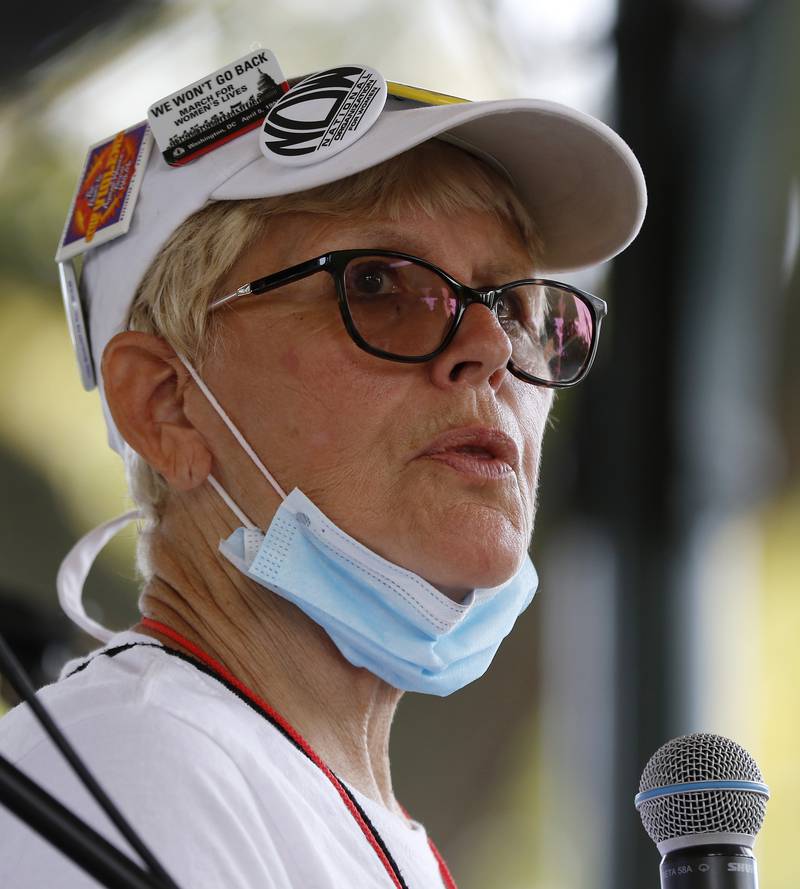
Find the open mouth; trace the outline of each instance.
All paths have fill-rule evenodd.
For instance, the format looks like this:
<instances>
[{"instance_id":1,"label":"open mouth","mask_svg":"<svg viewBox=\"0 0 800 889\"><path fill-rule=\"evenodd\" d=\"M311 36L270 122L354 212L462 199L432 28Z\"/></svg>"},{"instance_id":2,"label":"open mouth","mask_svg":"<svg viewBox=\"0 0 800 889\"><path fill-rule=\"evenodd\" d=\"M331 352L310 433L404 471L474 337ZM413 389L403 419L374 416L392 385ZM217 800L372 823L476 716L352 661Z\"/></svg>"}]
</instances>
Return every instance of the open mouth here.
<instances>
[{"instance_id":1,"label":"open mouth","mask_svg":"<svg viewBox=\"0 0 800 889\"><path fill-rule=\"evenodd\" d=\"M501 478L513 474L519 458L517 446L512 439L498 430L480 427L451 430L438 437L419 455L438 462L462 473L485 479Z\"/></svg>"},{"instance_id":2,"label":"open mouth","mask_svg":"<svg viewBox=\"0 0 800 889\"><path fill-rule=\"evenodd\" d=\"M485 448L478 446L464 446L454 448L445 453L467 454L475 457L479 459L491 460L496 459L494 455Z\"/></svg>"}]
</instances>

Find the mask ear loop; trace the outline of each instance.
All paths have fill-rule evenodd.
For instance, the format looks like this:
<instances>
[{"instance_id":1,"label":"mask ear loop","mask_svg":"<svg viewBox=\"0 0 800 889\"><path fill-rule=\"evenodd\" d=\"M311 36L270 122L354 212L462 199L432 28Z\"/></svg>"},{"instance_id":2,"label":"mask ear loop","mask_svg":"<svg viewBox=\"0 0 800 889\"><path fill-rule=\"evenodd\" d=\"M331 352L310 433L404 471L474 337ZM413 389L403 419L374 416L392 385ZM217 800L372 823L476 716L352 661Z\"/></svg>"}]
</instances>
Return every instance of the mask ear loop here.
<instances>
[{"instance_id":1,"label":"mask ear loop","mask_svg":"<svg viewBox=\"0 0 800 889\"><path fill-rule=\"evenodd\" d=\"M178 357L212 407L223 421L231 433L251 460L282 500L286 500L287 495L263 463L237 427L230 418L206 384L189 361L181 353L176 352ZM250 529L257 530L258 526L249 519L214 476L210 474L208 478L209 483L244 526Z\"/></svg>"},{"instance_id":2,"label":"mask ear loop","mask_svg":"<svg viewBox=\"0 0 800 889\"><path fill-rule=\"evenodd\" d=\"M57 574L56 584L59 603L63 611L71 621L94 638L106 644L115 633L88 616L84 608L82 598L85 581L95 560L108 541L130 522L143 517L139 510L132 510L106 522L90 531L77 542L63 560Z\"/></svg>"},{"instance_id":3,"label":"mask ear loop","mask_svg":"<svg viewBox=\"0 0 800 889\"><path fill-rule=\"evenodd\" d=\"M216 492L234 514L244 527L257 531L257 526L251 521L235 502L213 475L209 475L207 479L210 485Z\"/></svg>"},{"instance_id":4,"label":"mask ear loop","mask_svg":"<svg viewBox=\"0 0 800 889\"><path fill-rule=\"evenodd\" d=\"M56 580L58 598L61 608L71 621L100 642L106 643L114 636L113 632L88 616L83 605L83 589L92 565L109 540L130 522L143 517L139 510L133 510L106 522L89 532L76 543L61 563ZM286 494L265 466L188 360L178 352L179 358L201 391L248 456L282 499L286 500ZM209 474L209 483L245 528L258 531L258 526L252 522L214 476Z\"/></svg>"}]
</instances>

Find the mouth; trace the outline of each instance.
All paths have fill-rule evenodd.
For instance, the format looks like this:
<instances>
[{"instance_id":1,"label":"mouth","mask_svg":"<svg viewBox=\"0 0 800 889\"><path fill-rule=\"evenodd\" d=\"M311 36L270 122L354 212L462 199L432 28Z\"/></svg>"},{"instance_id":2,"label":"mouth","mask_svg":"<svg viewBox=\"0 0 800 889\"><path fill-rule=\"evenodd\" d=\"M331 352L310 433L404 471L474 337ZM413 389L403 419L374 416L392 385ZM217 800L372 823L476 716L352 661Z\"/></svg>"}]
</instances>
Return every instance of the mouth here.
<instances>
[{"instance_id":1,"label":"mouth","mask_svg":"<svg viewBox=\"0 0 800 889\"><path fill-rule=\"evenodd\" d=\"M497 429L482 427L467 427L448 431L434 439L417 455L446 465L459 472L485 479L502 478L514 474L519 464L519 451L517 445L509 436Z\"/></svg>"}]
</instances>

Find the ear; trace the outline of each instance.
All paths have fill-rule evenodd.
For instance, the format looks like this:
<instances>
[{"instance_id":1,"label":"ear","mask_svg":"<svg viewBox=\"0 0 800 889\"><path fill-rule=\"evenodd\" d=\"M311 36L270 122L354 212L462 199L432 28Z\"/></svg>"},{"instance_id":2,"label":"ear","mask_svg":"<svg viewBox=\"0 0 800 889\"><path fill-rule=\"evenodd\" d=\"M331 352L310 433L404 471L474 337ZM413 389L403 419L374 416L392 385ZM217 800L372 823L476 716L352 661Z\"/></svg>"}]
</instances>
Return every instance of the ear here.
<instances>
[{"instance_id":1,"label":"ear","mask_svg":"<svg viewBox=\"0 0 800 889\"><path fill-rule=\"evenodd\" d=\"M180 490L189 490L198 486L207 478L211 470L212 456L204 438L185 416L183 401L189 375L172 347L160 337L142 332L127 331L113 336L104 350L101 368L107 404L119 431L128 444L162 475L171 486Z\"/></svg>"}]
</instances>

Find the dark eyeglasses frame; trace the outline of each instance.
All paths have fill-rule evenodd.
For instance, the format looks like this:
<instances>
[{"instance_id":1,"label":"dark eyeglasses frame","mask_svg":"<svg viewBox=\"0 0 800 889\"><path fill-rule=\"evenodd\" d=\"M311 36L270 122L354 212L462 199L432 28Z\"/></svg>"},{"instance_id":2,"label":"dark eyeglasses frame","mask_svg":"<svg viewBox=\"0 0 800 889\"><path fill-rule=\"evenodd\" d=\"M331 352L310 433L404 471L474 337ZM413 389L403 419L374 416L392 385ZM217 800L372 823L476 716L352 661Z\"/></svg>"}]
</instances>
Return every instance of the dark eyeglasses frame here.
<instances>
[{"instance_id":1,"label":"dark eyeglasses frame","mask_svg":"<svg viewBox=\"0 0 800 889\"><path fill-rule=\"evenodd\" d=\"M526 382L550 388L568 388L577 384L585 377L592 365L596 354L602 320L607 313L607 304L601 298L568 284L545 278L520 279L494 288L476 289L459 282L439 267L419 257L396 251L376 249L352 249L333 251L247 283L235 291L212 302L209 312L244 296L261 294L295 282L321 271L327 271L335 281L340 312L345 327L353 342L365 352L384 359L405 363L424 363L441 354L454 338L466 309L473 304L483 305L493 312L505 291L524 285L535 285L557 287L574 295L589 309L593 322L592 340L587 357L575 379L565 382L555 382L530 375L520 369L510 359L506 368L516 377ZM399 356L372 346L362 338L354 324L347 301L344 280L344 272L350 260L365 256L372 256L405 259L428 269L445 281L457 296L458 307L450 328L442 342L434 351L422 356Z\"/></svg>"}]
</instances>

